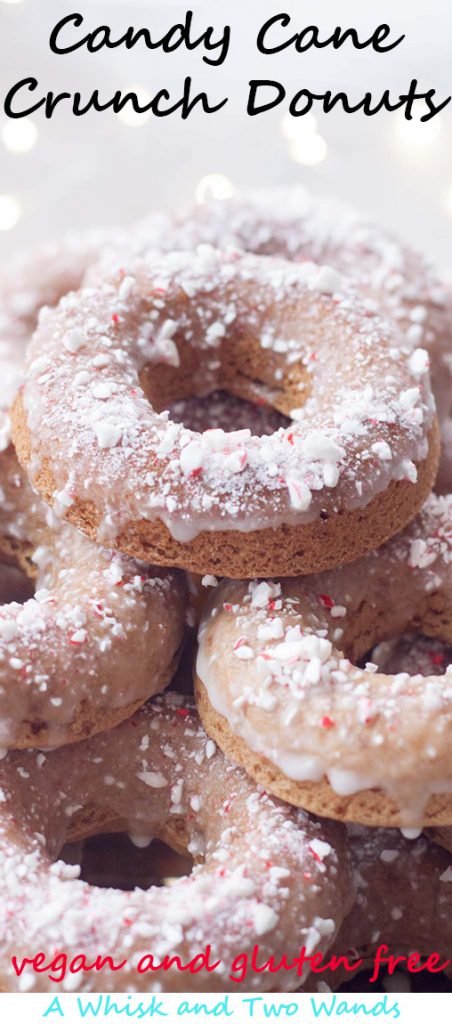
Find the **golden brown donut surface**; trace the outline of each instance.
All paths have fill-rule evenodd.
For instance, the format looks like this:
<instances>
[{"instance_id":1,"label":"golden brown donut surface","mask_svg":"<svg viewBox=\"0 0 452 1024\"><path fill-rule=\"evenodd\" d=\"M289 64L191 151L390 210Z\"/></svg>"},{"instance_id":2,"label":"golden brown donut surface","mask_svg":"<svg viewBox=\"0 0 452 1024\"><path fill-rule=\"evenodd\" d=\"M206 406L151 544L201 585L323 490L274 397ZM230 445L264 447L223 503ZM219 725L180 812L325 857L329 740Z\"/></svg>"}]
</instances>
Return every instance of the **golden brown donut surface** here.
<instances>
[{"instance_id":1,"label":"golden brown donut surface","mask_svg":"<svg viewBox=\"0 0 452 1024\"><path fill-rule=\"evenodd\" d=\"M312 952L328 950L353 899L343 829L336 823L322 823L265 795L242 771L229 764L200 726L196 713L176 695L165 695L113 730L79 744L37 758L34 752L11 752L0 764L0 849L2 868L0 876L0 983L6 991L47 991L53 987L45 973L33 973L28 966L18 979L10 958L29 956L32 949L56 950L69 960L83 954L91 964L101 952L125 964L120 972L68 973L62 988L104 991L236 991L238 985L229 978L232 962L239 953L250 955L258 943L263 962L284 952L294 959L303 945ZM54 862L65 840L118 829L143 838L159 837L177 850L187 850L197 864L191 874L167 887L127 892L95 888L77 879L78 867ZM221 961L216 971L137 973L139 960L152 952L157 963L176 955L185 965L211 945L211 963ZM272 989L276 977L267 972L248 977L246 988ZM295 989L300 983L296 971L278 974L277 989Z\"/></svg>"},{"instance_id":2,"label":"golden brown donut surface","mask_svg":"<svg viewBox=\"0 0 452 1024\"><path fill-rule=\"evenodd\" d=\"M147 560L233 576L304 573L352 559L388 537L411 518L427 494L437 467L437 438L426 357L403 345L400 334L370 311L331 269L201 248L196 254L174 254L136 262L97 286L64 298L57 309L43 317L29 349L26 386L15 408L15 443L34 483L49 503L64 494L64 516L92 537ZM164 409L177 399L223 387L243 398L265 398L293 422L268 437L256 437L246 430L194 432L170 421Z\"/></svg>"},{"instance_id":3,"label":"golden brown donut surface","mask_svg":"<svg viewBox=\"0 0 452 1024\"><path fill-rule=\"evenodd\" d=\"M184 633L185 585L179 573L156 569L94 545L67 524L62 523L32 491L11 446L0 455L0 560L20 566L35 583L35 595L21 604L14 602L0 605L0 748L55 746L80 739L116 724L170 682Z\"/></svg>"},{"instance_id":4,"label":"golden brown donut surface","mask_svg":"<svg viewBox=\"0 0 452 1024\"><path fill-rule=\"evenodd\" d=\"M356 664L376 643L412 628L450 643L452 636L452 568L451 497L430 497L420 514L404 532L354 564L304 579L244 583L224 581L213 592L201 621L196 671L200 712L207 730L225 751L271 791L316 813L372 824L399 825L448 824L452 822L451 790L452 678L450 669L444 676L401 673L392 676L377 672L375 664L359 669Z\"/></svg>"}]
</instances>

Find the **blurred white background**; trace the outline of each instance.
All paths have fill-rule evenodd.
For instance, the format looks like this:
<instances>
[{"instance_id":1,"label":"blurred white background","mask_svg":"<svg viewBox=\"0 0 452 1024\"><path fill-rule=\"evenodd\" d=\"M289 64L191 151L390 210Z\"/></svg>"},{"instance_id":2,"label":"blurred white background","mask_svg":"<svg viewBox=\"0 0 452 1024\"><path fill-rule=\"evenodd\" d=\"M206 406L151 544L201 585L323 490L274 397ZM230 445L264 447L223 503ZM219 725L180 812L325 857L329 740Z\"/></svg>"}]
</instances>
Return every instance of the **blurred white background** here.
<instances>
[{"instance_id":1,"label":"blurred white background","mask_svg":"<svg viewBox=\"0 0 452 1024\"><path fill-rule=\"evenodd\" d=\"M351 200L452 269L450 246L452 219L452 104L428 124L407 123L399 113L382 113L372 118L335 112L297 120L284 118L288 101L272 112L253 118L245 116L249 78L275 78L286 84L288 97L304 86L318 92L344 90L356 101L369 89L377 100L386 87L397 97L416 76L422 89L435 88L441 100L452 92L450 49L452 6L447 0L384 0L376 5L357 0L318 0L314 3L285 0L196 0L190 5L168 0L90 0L84 3L66 0L0 0L1 78L2 98L18 79L33 75L40 81L35 99L49 91L80 91L87 100L95 87L106 100L116 91L139 87L150 97L163 86L179 99L186 74L215 101L229 95L229 105L211 117L196 111L183 123L178 114L163 119L147 116L132 120L108 112L75 118L65 102L47 122L41 110L26 121L11 121L2 116L0 127L0 252L5 256L20 245L52 237L73 226L125 222L155 208L179 206L217 190L301 181L318 190ZM78 10L84 17L87 31L107 22L118 36L129 26L148 26L157 39L191 7L198 32L210 25L232 25L232 43L227 62L217 69L202 63L202 48L188 54L184 47L172 54L146 50L144 43L129 51L123 48L90 54L84 49L63 57L52 54L48 45L49 32L61 17ZM256 34L266 18L283 10L291 14L293 31L317 23L325 37L337 25L355 27L368 36L379 23L388 22L394 39L404 32L407 39L393 52L379 56L369 49L357 52L348 43L337 52L331 48L298 54L292 49L276 56L261 56L255 47Z\"/></svg>"}]
</instances>

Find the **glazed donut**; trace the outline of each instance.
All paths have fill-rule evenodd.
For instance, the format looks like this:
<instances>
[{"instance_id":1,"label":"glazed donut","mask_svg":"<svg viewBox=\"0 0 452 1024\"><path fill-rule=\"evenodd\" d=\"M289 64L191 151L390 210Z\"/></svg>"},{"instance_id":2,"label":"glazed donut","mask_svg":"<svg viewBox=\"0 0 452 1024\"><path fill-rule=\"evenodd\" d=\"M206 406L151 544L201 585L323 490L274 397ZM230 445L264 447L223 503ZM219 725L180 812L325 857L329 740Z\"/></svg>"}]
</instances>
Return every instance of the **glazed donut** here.
<instances>
[{"instance_id":1,"label":"glazed donut","mask_svg":"<svg viewBox=\"0 0 452 1024\"><path fill-rule=\"evenodd\" d=\"M431 954L438 953L442 962L450 960L452 953L452 861L445 851L424 837L409 842L396 830L366 829L356 826L350 829L349 850L354 871L357 893L354 905L344 921L334 946L335 957L347 956L349 962L363 961L361 969L374 968L377 949L383 945L387 947L389 955L407 957L416 953L425 962ZM356 976L339 971L321 973L321 981L335 989L342 983ZM306 983L311 990L317 990L319 978L312 974ZM452 974L449 966L445 976ZM413 959L412 967L419 966Z\"/></svg>"},{"instance_id":2,"label":"glazed donut","mask_svg":"<svg viewBox=\"0 0 452 1024\"><path fill-rule=\"evenodd\" d=\"M404 532L354 564L305 579L247 583L224 581L213 590L200 625L196 677L199 708L206 730L233 760L244 765L251 775L278 796L317 814L374 825L452 824L452 774L451 751L452 719L452 674L427 677L402 673L392 676L378 673L373 665L358 669L356 662L378 642L413 628L449 643L452 639L452 497L430 497L420 514Z\"/></svg>"},{"instance_id":3,"label":"glazed donut","mask_svg":"<svg viewBox=\"0 0 452 1024\"><path fill-rule=\"evenodd\" d=\"M30 949L56 951L70 963L78 957L79 973L67 973L61 989L149 991L224 991L238 988L228 977L233 960L240 952L250 956L257 943L262 961L298 956L302 945L310 951L327 951L353 899L343 830L336 823L323 823L272 799L254 786L244 773L228 764L205 734L194 711L176 695L166 695L112 731L37 759L32 752L11 752L0 764L0 851L2 870L0 877L0 984L5 991L47 991L53 987L48 975L26 968L18 979L11 958L30 957ZM159 837L177 850L187 850L196 863L191 875L163 888L127 892L94 888L77 879L77 869L55 861L64 842L104 831L127 831L142 838ZM211 945L211 964L221 961L216 971L139 973L137 967L141 958L153 953L156 964L176 955L186 965ZM115 963L127 961L120 974L108 971L80 973L80 958L93 963L100 954L113 956ZM268 990L275 986L275 976L267 972L247 978L246 987ZM300 983L295 971L276 974L278 990L295 989Z\"/></svg>"},{"instance_id":4,"label":"glazed donut","mask_svg":"<svg viewBox=\"0 0 452 1024\"><path fill-rule=\"evenodd\" d=\"M297 186L256 189L251 193L239 193L226 200L214 200L172 216L153 215L134 225L128 235L126 244L112 245L103 251L101 261L102 268L120 267L125 253L142 255L148 251L170 251L195 248L203 242L221 248L233 247L259 255L281 256L292 261L310 260L328 265L354 282L378 311L398 325L406 344L413 349L423 347L429 351L433 388L441 421L448 416L452 407L452 289L423 255L402 244L397 238L353 208L330 197L312 195L305 187ZM94 281L98 273L97 266L90 277Z\"/></svg>"},{"instance_id":5,"label":"glazed donut","mask_svg":"<svg viewBox=\"0 0 452 1024\"><path fill-rule=\"evenodd\" d=\"M0 561L18 565L35 582L35 596L22 604L13 602L0 606L0 747L42 747L62 745L112 727L171 681L184 634L185 585L179 573L159 571L94 545L67 524L62 524L32 491L10 447L0 455Z\"/></svg>"},{"instance_id":6,"label":"glazed donut","mask_svg":"<svg viewBox=\"0 0 452 1024\"><path fill-rule=\"evenodd\" d=\"M64 495L64 516L89 536L136 557L201 573L217 572L231 577L312 572L352 559L381 542L411 519L430 489L437 465L437 438L425 352L404 350L392 328L370 312L330 269L201 248L197 253L175 254L139 261L100 284L64 298L56 309L42 319L28 351L26 384L14 407L14 437L20 459L47 503L55 505L55 494ZM267 438L218 431L197 434L171 422L161 409L194 392L206 393L220 386L244 399L264 398L294 422Z\"/></svg>"}]
</instances>

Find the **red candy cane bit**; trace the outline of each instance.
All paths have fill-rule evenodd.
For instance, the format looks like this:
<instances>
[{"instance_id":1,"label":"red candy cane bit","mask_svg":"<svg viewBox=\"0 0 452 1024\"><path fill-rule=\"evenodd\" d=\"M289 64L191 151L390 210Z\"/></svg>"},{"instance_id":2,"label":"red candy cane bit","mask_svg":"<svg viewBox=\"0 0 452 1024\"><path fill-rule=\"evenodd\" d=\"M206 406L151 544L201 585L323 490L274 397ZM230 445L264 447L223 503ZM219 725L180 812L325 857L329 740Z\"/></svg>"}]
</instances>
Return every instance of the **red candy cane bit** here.
<instances>
[{"instance_id":1,"label":"red candy cane bit","mask_svg":"<svg viewBox=\"0 0 452 1024\"><path fill-rule=\"evenodd\" d=\"M443 664L445 659L445 655L442 653L433 653L433 651L430 655L430 659L433 665L441 665Z\"/></svg>"},{"instance_id":2,"label":"red candy cane bit","mask_svg":"<svg viewBox=\"0 0 452 1024\"><path fill-rule=\"evenodd\" d=\"M184 719L188 718L190 716L190 712L188 709L184 708L177 708L176 710L176 714L180 717Z\"/></svg>"},{"instance_id":3,"label":"red candy cane bit","mask_svg":"<svg viewBox=\"0 0 452 1024\"><path fill-rule=\"evenodd\" d=\"M329 716L325 715L322 719L321 724L323 728L328 729L334 728L336 724Z\"/></svg>"},{"instance_id":4,"label":"red candy cane bit","mask_svg":"<svg viewBox=\"0 0 452 1024\"><path fill-rule=\"evenodd\" d=\"M119 324L120 320L120 318L118 314L116 313L114 313L111 318L112 320L116 325Z\"/></svg>"},{"instance_id":5,"label":"red candy cane bit","mask_svg":"<svg viewBox=\"0 0 452 1024\"><path fill-rule=\"evenodd\" d=\"M247 638L244 636L240 636L233 646L233 650L236 650L245 644L246 644Z\"/></svg>"},{"instance_id":6,"label":"red candy cane bit","mask_svg":"<svg viewBox=\"0 0 452 1024\"><path fill-rule=\"evenodd\" d=\"M324 606L325 607L329 609L333 607L334 607L335 603L334 599L330 596L326 594L319 594L319 599Z\"/></svg>"}]
</instances>

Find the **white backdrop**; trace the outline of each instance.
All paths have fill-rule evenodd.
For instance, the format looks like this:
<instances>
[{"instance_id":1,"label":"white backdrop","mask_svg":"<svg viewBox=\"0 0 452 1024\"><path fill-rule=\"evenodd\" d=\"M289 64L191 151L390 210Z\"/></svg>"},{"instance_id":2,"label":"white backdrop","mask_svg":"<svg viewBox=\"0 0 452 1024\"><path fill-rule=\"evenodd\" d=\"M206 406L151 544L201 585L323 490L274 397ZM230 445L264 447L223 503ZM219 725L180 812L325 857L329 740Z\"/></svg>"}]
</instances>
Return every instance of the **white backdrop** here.
<instances>
[{"instance_id":1,"label":"white backdrop","mask_svg":"<svg viewBox=\"0 0 452 1024\"><path fill-rule=\"evenodd\" d=\"M375 4L361 0L318 0L314 3L285 0L204 0L185 5L173 0L72 0L0 0L1 80L2 98L16 81L32 74L41 83L36 97L49 90L80 90L87 98L96 86L105 99L118 90L140 85L151 95L164 86L178 98L186 73L216 98L230 95L229 105L213 117L195 113L184 123L177 114L165 119L142 118L136 127L109 112L74 118L66 104L47 122L40 111L27 124L0 119L0 251L4 256L21 244L54 236L67 227L126 221L152 208L179 205L206 191L199 183L209 174L221 174L220 188L303 181L319 190L352 200L438 258L444 265L452 267L450 247L452 219L452 104L429 124L407 124L399 114L382 113L372 118L338 112L316 115L316 123L303 119L282 122L286 105L254 119L245 115L249 78L278 78L288 86L288 96L304 86L317 91L345 89L356 99L369 89L378 97L385 88L404 92L414 76L424 90L435 86L442 99L452 91L450 56L452 6L449 0L388 0ZM106 22L118 30L148 25L157 36L177 21L190 5L194 10L196 28L231 23L233 35L229 58L221 68L206 67L200 51L189 54L183 49L168 56L145 48L105 50L91 56L85 49L64 57L52 54L47 43L51 29L62 16L79 10L89 29ZM256 33L267 17L283 10L291 13L294 30L315 22L325 34L337 25L358 27L368 34L381 22L389 22L394 40L404 31L407 39L393 52L380 56L367 49L358 54L350 47L262 57L255 48Z\"/></svg>"}]
</instances>

